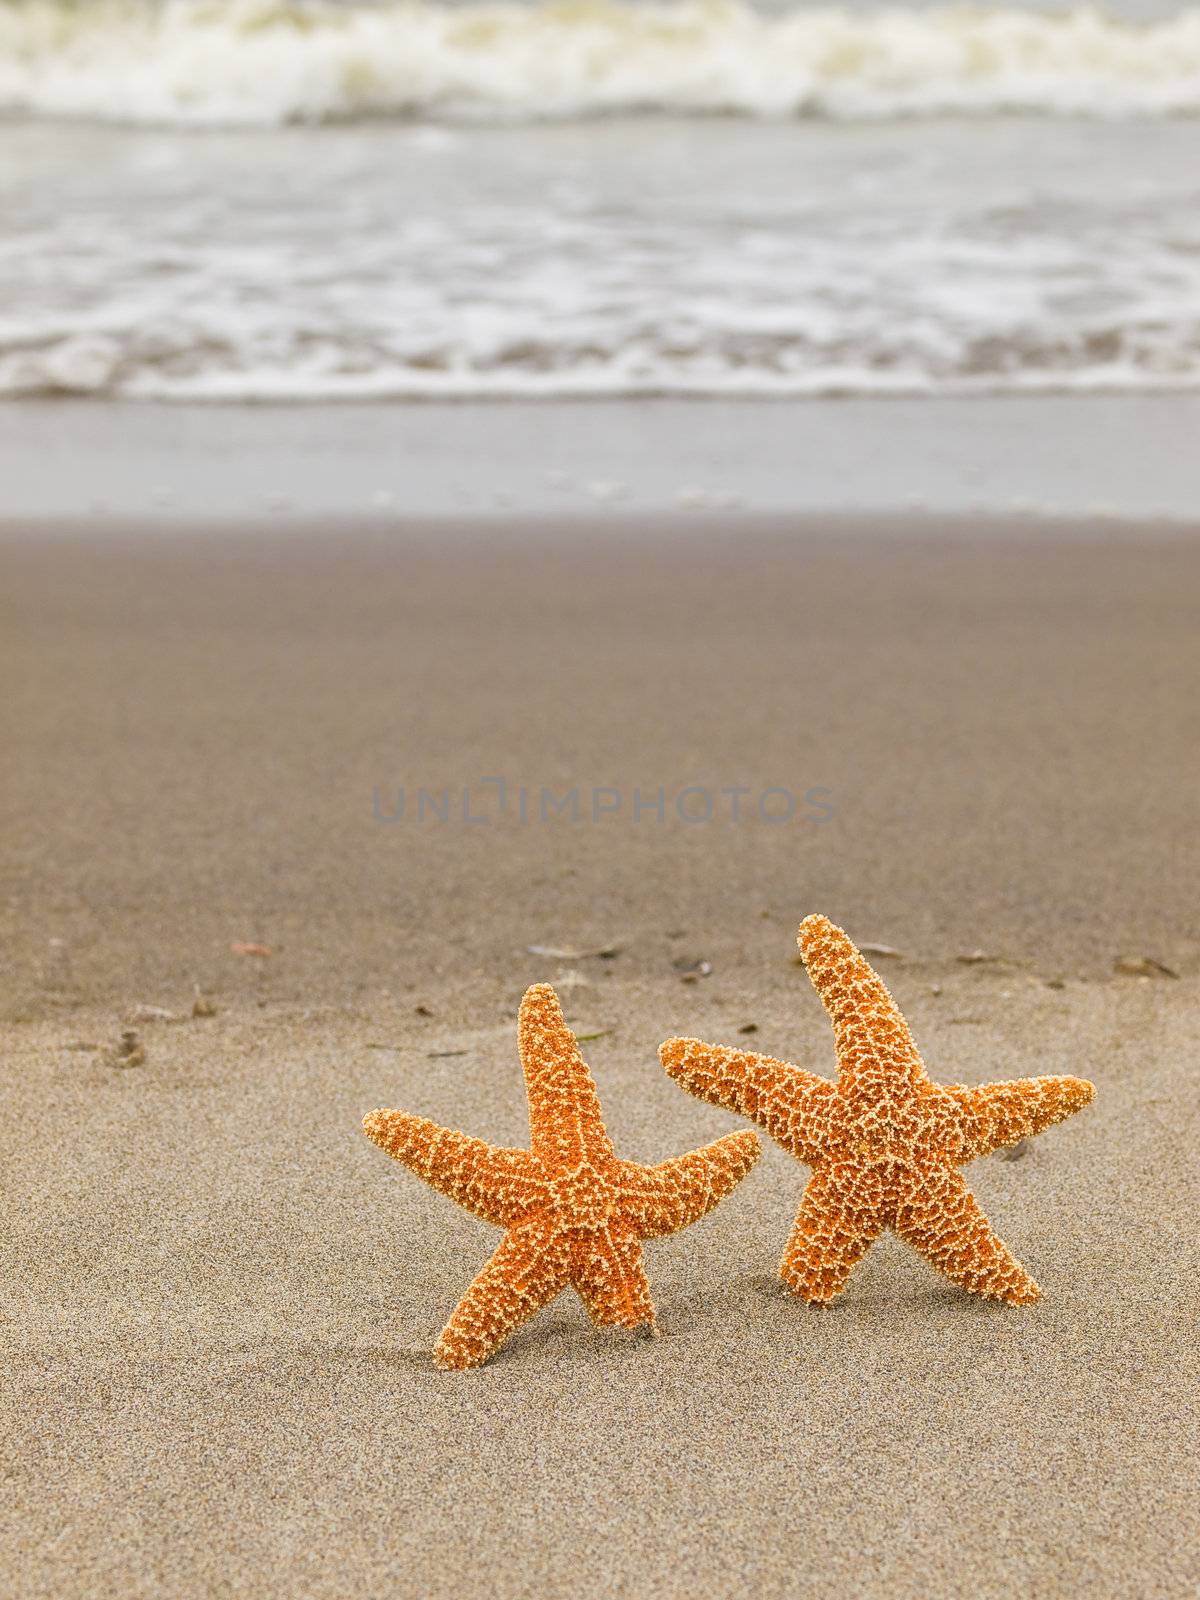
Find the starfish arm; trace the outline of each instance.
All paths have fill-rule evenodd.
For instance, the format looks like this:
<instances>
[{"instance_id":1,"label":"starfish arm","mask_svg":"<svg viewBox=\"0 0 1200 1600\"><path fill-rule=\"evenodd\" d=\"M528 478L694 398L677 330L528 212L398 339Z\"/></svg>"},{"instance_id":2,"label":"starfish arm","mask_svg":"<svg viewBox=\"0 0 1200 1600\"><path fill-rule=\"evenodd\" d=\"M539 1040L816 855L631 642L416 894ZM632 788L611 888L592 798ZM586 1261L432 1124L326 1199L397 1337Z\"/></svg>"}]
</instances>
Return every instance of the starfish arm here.
<instances>
[{"instance_id":1,"label":"starfish arm","mask_svg":"<svg viewBox=\"0 0 1200 1600\"><path fill-rule=\"evenodd\" d=\"M550 1193L533 1156L528 1151L493 1146L455 1130L446 1129L427 1119L397 1110L376 1110L364 1117L363 1129L371 1140L439 1191L487 1222L506 1227L549 1204Z\"/></svg>"},{"instance_id":2,"label":"starfish arm","mask_svg":"<svg viewBox=\"0 0 1200 1600\"><path fill-rule=\"evenodd\" d=\"M826 1305L843 1291L853 1268L884 1229L878 1184L866 1173L827 1167L814 1172L808 1183L780 1266L780 1277L791 1292L812 1304Z\"/></svg>"},{"instance_id":3,"label":"starfish arm","mask_svg":"<svg viewBox=\"0 0 1200 1600\"><path fill-rule=\"evenodd\" d=\"M962 1161L968 1160L1017 1143L1038 1133L1069 1116L1089 1103L1095 1095L1094 1085L1087 1081L1068 1076L1044 1076L989 1084L976 1088L945 1086L959 1108L959 1124L963 1139Z\"/></svg>"},{"instance_id":4,"label":"starfish arm","mask_svg":"<svg viewBox=\"0 0 1200 1600\"><path fill-rule=\"evenodd\" d=\"M542 983L527 989L519 1010L518 1045L527 1086L532 1152L555 1165L611 1160L613 1150L604 1126L598 1092L580 1052L576 1038L567 1025L553 987Z\"/></svg>"},{"instance_id":5,"label":"starfish arm","mask_svg":"<svg viewBox=\"0 0 1200 1600\"><path fill-rule=\"evenodd\" d=\"M574 1248L571 1271L572 1281L592 1320L599 1325L632 1328L655 1324L655 1314L639 1242L632 1230L618 1223L588 1232L585 1242Z\"/></svg>"},{"instance_id":6,"label":"starfish arm","mask_svg":"<svg viewBox=\"0 0 1200 1600\"><path fill-rule=\"evenodd\" d=\"M805 968L833 1023L839 1064L839 1084L848 1089L863 1068L874 1079L882 1068L886 1075L914 1085L926 1079L924 1065L901 1012L884 983L843 930L824 917L813 914L802 923L797 936Z\"/></svg>"},{"instance_id":7,"label":"starfish arm","mask_svg":"<svg viewBox=\"0 0 1200 1600\"><path fill-rule=\"evenodd\" d=\"M538 1219L509 1231L488 1262L469 1287L440 1336L433 1355L438 1366L458 1371L479 1366L524 1322L556 1296L570 1279L568 1252L557 1243L549 1220Z\"/></svg>"},{"instance_id":8,"label":"starfish arm","mask_svg":"<svg viewBox=\"0 0 1200 1600\"><path fill-rule=\"evenodd\" d=\"M758 1138L752 1131L733 1133L697 1150L650 1167L630 1162L621 1162L619 1179L621 1211L641 1238L658 1237L681 1230L703 1217L739 1184L762 1153Z\"/></svg>"},{"instance_id":9,"label":"starfish arm","mask_svg":"<svg viewBox=\"0 0 1200 1600\"><path fill-rule=\"evenodd\" d=\"M666 1041L660 1048L660 1061L670 1077L696 1097L750 1118L799 1159L809 1162L818 1158L823 1147L823 1132L837 1095L833 1083L783 1062L762 1055L706 1044L698 1040L677 1038Z\"/></svg>"},{"instance_id":10,"label":"starfish arm","mask_svg":"<svg viewBox=\"0 0 1200 1600\"><path fill-rule=\"evenodd\" d=\"M996 1235L960 1173L946 1165L922 1176L920 1189L900 1202L893 1224L897 1235L955 1283L977 1295L1019 1305L1034 1303L1040 1296L1040 1288Z\"/></svg>"}]
</instances>

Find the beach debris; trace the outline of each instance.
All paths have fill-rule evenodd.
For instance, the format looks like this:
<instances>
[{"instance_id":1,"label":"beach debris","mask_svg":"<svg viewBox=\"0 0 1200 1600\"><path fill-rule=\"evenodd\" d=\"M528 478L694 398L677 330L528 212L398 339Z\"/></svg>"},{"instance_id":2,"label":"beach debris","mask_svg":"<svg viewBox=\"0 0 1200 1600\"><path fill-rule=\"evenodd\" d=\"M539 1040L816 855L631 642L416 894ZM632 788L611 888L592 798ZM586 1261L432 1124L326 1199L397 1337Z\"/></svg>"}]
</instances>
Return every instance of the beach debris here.
<instances>
[{"instance_id":1,"label":"beach debris","mask_svg":"<svg viewBox=\"0 0 1200 1600\"><path fill-rule=\"evenodd\" d=\"M217 1015L218 1007L212 998L204 994L197 985L194 991L191 1013L192 1018L210 1018Z\"/></svg>"},{"instance_id":2,"label":"beach debris","mask_svg":"<svg viewBox=\"0 0 1200 1600\"><path fill-rule=\"evenodd\" d=\"M1176 970L1150 956L1124 956L1114 961L1114 970L1117 974L1144 977L1164 977L1177 980L1180 975Z\"/></svg>"},{"instance_id":3,"label":"beach debris","mask_svg":"<svg viewBox=\"0 0 1200 1600\"><path fill-rule=\"evenodd\" d=\"M463 1048L433 1051L426 1053L428 1059L440 1059L464 1056L469 1053L467 1049Z\"/></svg>"},{"instance_id":4,"label":"beach debris","mask_svg":"<svg viewBox=\"0 0 1200 1600\"><path fill-rule=\"evenodd\" d=\"M672 966L681 976L686 981L695 981L700 978L706 978L712 974L713 970L712 963L705 959L682 956L672 960Z\"/></svg>"},{"instance_id":5,"label":"beach debris","mask_svg":"<svg viewBox=\"0 0 1200 1600\"><path fill-rule=\"evenodd\" d=\"M758 1032L760 1026L755 1022L747 1022L738 1027L737 1032L741 1035L749 1035Z\"/></svg>"},{"instance_id":6,"label":"beach debris","mask_svg":"<svg viewBox=\"0 0 1200 1600\"><path fill-rule=\"evenodd\" d=\"M941 996L943 992L943 986L939 983L930 984L929 993L932 997L936 998Z\"/></svg>"},{"instance_id":7,"label":"beach debris","mask_svg":"<svg viewBox=\"0 0 1200 1600\"><path fill-rule=\"evenodd\" d=\"M1055 977L1046 980L1045 987L1054 990L1064 990L1066 987L1065 979L1061 977Z\"/></svg>"},{"instance_id":8,"label":"beach debris","mask_svg":"<svg viewBox=\"0 0 1200 1600\"><path fill-rule=\"evenodd\" d=\"M1001 1159L1009 1161L1016 1160L1022 1157L1027 1153L1029 1146L1029 1140L1022 1138L1014 1144L998 1152Z\"/></svg>"},{"instance_id":9,"label":"beach debris","mask_svg":"<svg viewBox=\"0 0 1200 1600\"><path fill-rule=\"evenodd\" d=\"M64 1044L62 1048L67 1051L72 1052L88 1053L100 1051L104 1047L97 1042L81 1040L73 1040Z\"/></svg>"},{"instance_id":10,"label":"beach debris","mask_svg":"<svg viewBox=\"0 0 1200 1600\"><path fill-rule=\"evenodd\" d=\"M257 942L243 941L232 941L229 947L232 953L241 957L247 957L263 959L271 957L273 953L272 947Z\"/></svg>"},{"instance_id":11,"label":"beach debris","mask_svg":"<svg viewBox=\"0 0 1200 1600\"><path fill-rule=\"evenodd\" d=\"M568 961L577 961L591 958L612 959L619 954L623 946L613 941L601 945L587 948L533 944L526 946L528 953L548 959Z\"/></svg>"},{"instance_id":12,"label":"beach debris","mask_svg":"<svg viewBox=\"0 0 1200 1600\"><path fill-rule=\"evenodd\" d=\"M1047 1076L969 1087L951 1084L934 1090L904 1018L886 986L843 930L817 914L803 921L797 937L808 975L832 1020L838 1067L837 1082L742 1050L678 1037L663 1044L659 1056L669 1076L696 1097L751 1118L812 1171L779 1274L797 1297L824 1305L843 1291L854 1266L888 1227L954 1282L971 1292L1023 1306L1039 1299L1041 1290L992 1230L956 1167L1032 1136L1085 1106L1095 1095L1093 1084L1071 1076Z\"/></svg>"},{"instance_id":13,"label":"beach debris","mask_svg":"<svg viewBox=\"0 0 1200 1600\"><path fill-rule=\"evenodd\" d=\"M602 1027L591 1031L575 1033L575 1037L578 1042L587 1042L609 1036L617 1030L611 1027Z\"/></svg>"},{"instance_id":14,"label":"beach debris","mask_svg":"<svg viewBox=\"0 0 1200 1600\"><path fill-rule=\"evenodd\" d=\"M414 1013L419 1016L427 1018L432 1018L435 1013L425 1004L421 1003L414 1006Z\"/></svg>"},{"instance_id":15,"label":"beach debris","mask_svg":"<svg viewBox=\"0 0 1200 1600\"><path fill-rule=\"evenodd\" d=\"M993 964L1000 962L1003 958L979 949L973 951L959 954L955 957L958 963L966 965Z\"/></svg>"},{"instance_id":16,"label":"beach debris","mask_svg":"<svg viewBox=\"0 0 1200 1600\"><path fill-rule=\"evenodd\" d=\"M146 1051L136 1030L132 1028L127 1028L122 1031L120 1040L109 1058L115 1067L128 1068L140 1066L147 1060Z\"/></svg>"},{"instance_id":17,"label":"beach debris","mask_svg":"<svg viewBox=\"0 0 1200 1600\"><path fill-rule=\"evenodd\" d=\"M862 953L881 958L903 959L902 952L898 949L886 944L874 942L864 942L858 947Z\"/></svg>"},{"instance_id":18,"label":"beach debris","mask_svg":"<svg viewBox=\"0 0 1200 1600\"><path fill-rule=\"evenodd\" d=\"M159 1023L174 1024L182 1022L184 1018L179 1014L159 1006L140 1003L132 1006L125 1013L124 1020L131 1024L148 1024Z\"/></svg>"},{"instance_id":19,"label":"beach debris","mask_svg":"<svg viewBox=\"0 0 1200 1600\"><path fill-rule=\"evenodd\" d=\"M482 1365L521 1323L569 1286L576 1288L594 1323L631 1329L655 1324L655 1312L642 1259L641 1240L679 1231L708 1213L744 1178L760 1154L759 1138L749 1130L730 1134L703 1148L652 1166L617 1159L609 1140L596 1089L552 987L540 983L527 990L519 1006L518 1041L529 1103L531 1149L500 1149L400 1110L375 1110L362 1120L366 1136L434 1187L478 1216L508 1230L497 1251L472 1283L437 1340L433 1360L443 1368L462 1370Z\"/></svg>"}]
</instances>

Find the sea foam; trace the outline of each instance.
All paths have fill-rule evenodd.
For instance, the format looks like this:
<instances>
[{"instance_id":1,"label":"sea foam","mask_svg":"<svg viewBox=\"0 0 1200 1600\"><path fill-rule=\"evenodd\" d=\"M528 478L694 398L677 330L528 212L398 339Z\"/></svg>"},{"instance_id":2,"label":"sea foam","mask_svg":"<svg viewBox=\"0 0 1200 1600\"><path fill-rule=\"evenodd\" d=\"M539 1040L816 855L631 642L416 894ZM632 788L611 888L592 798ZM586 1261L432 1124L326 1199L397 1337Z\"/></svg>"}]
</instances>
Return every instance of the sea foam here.
<instances>
[{"instance_id":1,"label":"sea foam","mask_svg":"<svg viewBox=\"0 0 1200 1600\"><path fill-rule=\"evenodd\" d=\"M733 0L684 0L663 4L592 0L446 5L423 0L357 5L246 0L88 0L22 0L0 8L0 109L9 112L179 126L245 126L400 117L526 121L640 112L853 119L1021 111L1104 117L1181 114L1200 110L1200 9L1193 7L1160 21L1138 25L1084 8L1062 16L1007 9L759 11Z\"/></svg>"}]
</instances>

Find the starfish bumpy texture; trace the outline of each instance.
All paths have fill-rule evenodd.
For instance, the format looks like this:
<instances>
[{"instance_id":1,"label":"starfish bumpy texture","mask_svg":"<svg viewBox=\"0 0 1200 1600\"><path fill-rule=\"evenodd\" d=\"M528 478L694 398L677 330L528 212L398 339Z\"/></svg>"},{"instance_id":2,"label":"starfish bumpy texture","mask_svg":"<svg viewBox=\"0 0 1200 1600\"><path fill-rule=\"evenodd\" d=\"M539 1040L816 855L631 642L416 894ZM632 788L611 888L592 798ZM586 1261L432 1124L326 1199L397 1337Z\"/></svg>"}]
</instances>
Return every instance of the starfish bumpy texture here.
<instances>
[{"instance_id":1,"label":"starfish bumpy texture","mask_svg":"<svg viewBox=\"0 0 1200 1600\"><path fill-rule=\"evenodd\" d=\"M932 1083L893 996L844 932L821 916L810 916L801 924L798 940L807 972L833 1022L838 1065L837 1084L778 1060L686 1039L670 1039L659 1052L671 1078L698 1097L750 1117L812 1171L780 1268L780 1276L793 1293L812 1303L827 1304L844 1289L852 1269L887 1227L954 1282L975 1294L1026 1305L1040 1298L1040 1288L994 1233L957 1167L1042 1131L1092 1101L1095 1086L1079 1078L1048 1076L970 1087Z\"/></svg>"},{"instance_id":2,"label":"starfish bumpy texture","mask_svg":"<svg viewBox=\"0 0 1200 1600\"><path fill-rule=\"evenodd\" d=\"M520 1007L518 1037L529 1102L531 1149L498 1148L401 1110L377 1110L364 1117L364 1131L376 1144L472 1213L507 1230L499 1247L467 1291L438 1340L433 1357L442 1368L463 1369L481 1365L518 1326L571 1284L596 1324L629 1328L654 1325L655 1315L639 1242L678 1231L701 1218L735 1188L761 1154L757 1136L750 1132L728 1135L701 1149L651 1167L617 1159L605 1127L597 1091L551 986L538 984L527 991Z\"/></svg>"}]
</instances>

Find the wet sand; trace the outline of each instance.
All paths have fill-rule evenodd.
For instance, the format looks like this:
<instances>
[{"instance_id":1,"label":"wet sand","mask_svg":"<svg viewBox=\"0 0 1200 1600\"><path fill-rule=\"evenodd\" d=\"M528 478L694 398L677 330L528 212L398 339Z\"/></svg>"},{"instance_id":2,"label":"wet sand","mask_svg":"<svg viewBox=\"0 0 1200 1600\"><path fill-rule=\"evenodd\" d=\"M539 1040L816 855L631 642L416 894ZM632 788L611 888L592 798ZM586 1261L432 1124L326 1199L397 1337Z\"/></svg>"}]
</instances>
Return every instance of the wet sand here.
<instances>
[{"instance_id":1,"label":"wet sand","mask_svg":"<svg viewBox=\"0 0 1200 1600\"><path fill-rule=\"evenodd\" d=\"M534 524L7 532L0 539L3 1115L4 1589L18 1595L292 1594L1185 1595L1197 1582L1195 1061L1200 1040L1200 924L1195 916L1199 542L1125 527L741 522L731 526ZM793 953L795 924L813 909L900 953L880 961L936 1077L948 1082L1074 1071L1097 1082L1096 1104L1010 1159L970 1167L975 1193L1046 1292L1031 1312L972 1302L889 1238L873 1250L836 1308L817 1313L787 1301L773 1277L805 1174L776 1148L710 1220L647 1248L663 1338L596 1334L565 1295L476 1375L434 1371L427 1348L496 1236L383 1157L358 1131L371 1106L401 1105L505 1144L525 1141L514 1009L527 982L554 981L581 1032L620 1153L657 1160L736 1125L678 1092L656 1065L657 1043L678 1032L753 1046L832 1073L832 1036ZM111 1056L132 1007L151 1005L184 1018L136 1024L147 1059L124 1069ZM618 954L534 956L534 945ZM217 1014L191 1017L197 987Z\"/></svg>"}]
</instances>

